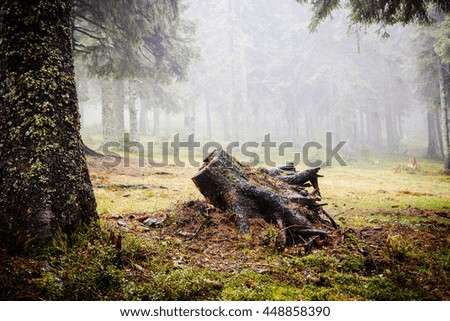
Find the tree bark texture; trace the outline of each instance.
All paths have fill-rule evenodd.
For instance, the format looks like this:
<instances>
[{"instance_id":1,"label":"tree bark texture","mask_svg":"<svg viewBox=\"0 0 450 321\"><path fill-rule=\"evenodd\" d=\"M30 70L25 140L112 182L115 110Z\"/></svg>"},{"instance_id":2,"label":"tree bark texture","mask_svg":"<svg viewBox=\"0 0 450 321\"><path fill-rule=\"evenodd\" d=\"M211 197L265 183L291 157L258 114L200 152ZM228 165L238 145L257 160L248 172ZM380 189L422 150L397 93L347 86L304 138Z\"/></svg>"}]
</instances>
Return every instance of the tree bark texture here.
<instances>
[{"instance_id":1,"label":"tree bark texture","mask_svg":"<svg viewBox=\"0 0 450 321\"><path fill-rule=\"evenodd\" d=\"M83 151L83 146L80 135L80 117L78 109L74 69L72 55L71 20L72 0L46 1L2 0L0 4L0 216L0 246L12 252L36 249L49 244L57 232L69 233L97 219L96 204Z\"/></svg>"},{"instance_id":2,"label":"tree bark texture","mask_svg":"<svg viewBox=\"0 0 450 321\"><path fill-rule=\"evenodd\" d=\"M450 147L449 136L448 113L448 106L447 95L448 87L444 77L443 66L438 56L436 62L438 73L438 77L440 97L440 116L441 126L442 140L444 163L444 170L450 170Z\"/></svg>"},{"instance_id":3,"label":"tree bark texture","mask_svg":"<svg viewBox=\"0 0 450 321\"><path fill-rule=\"evenodd\" d=\"M264 169L255 170L243 165L224 151L215 150L205 161L202 168L192 179L199 190L205 197L208 203L224 211L229 210L235 213L239 230L244 233L249 233L249 218L262 218L270 223L276 224L280 230L280 240L282 244L289 244L308 241L311 237L327 234L335 230L337 226L333 219L323 210L321 204L316 203L317 198L309 194L302 185L309 180L313 180L313 185L317 185L317 175L318 168L287 176L279 174L291 171L281 169L273 175ZM291 181L285 178L291 176Z\"/></svg>"}]
</instances>

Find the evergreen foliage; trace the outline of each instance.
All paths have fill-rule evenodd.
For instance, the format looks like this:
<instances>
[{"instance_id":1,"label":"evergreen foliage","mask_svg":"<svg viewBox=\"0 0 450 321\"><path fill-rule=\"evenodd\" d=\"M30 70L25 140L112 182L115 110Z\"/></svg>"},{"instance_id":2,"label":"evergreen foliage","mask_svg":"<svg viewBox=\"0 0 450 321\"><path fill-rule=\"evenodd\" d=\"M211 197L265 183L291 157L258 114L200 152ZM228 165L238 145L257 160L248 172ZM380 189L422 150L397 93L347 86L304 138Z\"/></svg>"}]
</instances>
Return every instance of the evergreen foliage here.
<instances>
[{"instance_id":1,"label":"evergreen foliage","mask_svg":"<svg viewBox=\"0 0 450 321\"><path fill-rule=\"evenodd\" d=\"M341 7L347 8L350 12L349 17L353 22L365 25L378 24L392 25L398 23L408 24L413 22L423 24L428 24L434 20L434 14L437 12L446 13L450 13L450 2L446 0L352 0L348 1L332 0L319 1L297 0L297 2L304 3L311 3L313 14L310 27L316 29L319 23L331 15L333 11Z\"/></svg>"},{"instance_id":2,"label":"evergreen foliage","mask_svg":"<svg viewBox=\"0 0 450 321\"><path fill-rule=\"evenodd\" d=\"M88 67L92 75L125 79L130 78L142 78L149 77L163 81L175 78L183 78L186 74L187 67L191 58L196 54L189 45L192 41L192 35L195 29L193 24L180 18L179 12L185 9L177 1L171 0L156 1L144 0L123 1L119 0L110 1L88 0L84 1L76 0L74 34L75 51Z\"/></svg>"}]
</instances>

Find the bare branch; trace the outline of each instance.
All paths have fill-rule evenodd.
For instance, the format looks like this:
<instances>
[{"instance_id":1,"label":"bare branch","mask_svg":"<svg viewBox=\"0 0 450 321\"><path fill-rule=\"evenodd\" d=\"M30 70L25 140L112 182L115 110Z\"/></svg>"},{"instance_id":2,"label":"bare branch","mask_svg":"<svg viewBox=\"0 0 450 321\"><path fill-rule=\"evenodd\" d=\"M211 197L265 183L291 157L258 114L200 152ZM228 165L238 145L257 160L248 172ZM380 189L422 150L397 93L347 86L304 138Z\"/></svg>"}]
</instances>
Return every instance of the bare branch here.
<instances>
[{"instance_id":1,"label":"bare branch","mask_svg":"<svg viewBox=\"0 0 450 321\"><path fill-rule=\"evenodd\" d=\"M104 30L107 30L107 28L100 24L96 22L91 19L84 16L78 13L77 15L76 13L76 17L78 17L98 27Z\"/></svg>"},{"instance_id":2,"label":"bare branch","mask_svg":"<svg viewBox=\"0 0 450 321\"><path fill-rule=\"evenodd\" d=\"M86 31L84 31L88 29L84 29L76 27L75 26L74 30L87 36L93 39L95 39L102 43L103 40L107 40L103 37L101 37L95 36Z\"/></svg>"}]
</instances>

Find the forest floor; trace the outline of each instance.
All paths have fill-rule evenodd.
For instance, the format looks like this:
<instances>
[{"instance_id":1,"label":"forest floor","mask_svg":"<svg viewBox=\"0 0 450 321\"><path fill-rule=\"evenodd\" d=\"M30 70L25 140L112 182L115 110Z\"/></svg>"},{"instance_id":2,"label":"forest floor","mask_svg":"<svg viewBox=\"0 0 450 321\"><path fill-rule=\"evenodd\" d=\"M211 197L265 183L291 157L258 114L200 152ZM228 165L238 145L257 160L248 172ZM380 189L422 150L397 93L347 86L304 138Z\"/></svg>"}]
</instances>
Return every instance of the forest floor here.
<instances>
[{"instance_id":1,"label":"forest floor","mask_svg":"<svg viewBox=\"0 0 450 321\"><path fill-rule=\"evenodd\" d=\"M450 300L450 176L443 174L437 161L418 159L419 170L406 170L407 158L394 158L357 162L345 167L324 168L320 171L325 177L319 180L323 202L329 203L327 210L341 225L337 232L316 242L311 253L305 254L303 246L295 245L281 249L276 247L277 227L260 220L252 221L250 235L238 233L232 213L220 211L209 207L190 179L197 172L198 168L169 166L161 167L139 166L136 160L129 166L106 167L99 159L88 159L101 225L75 240L60 239L41 259L10 258L2 262L0 294L1 299L110 300ZM152 221L151 226L144 224L145 219ZM117 240L119 234L122 239L120 246Z\"/></svg>"}]
</instances>

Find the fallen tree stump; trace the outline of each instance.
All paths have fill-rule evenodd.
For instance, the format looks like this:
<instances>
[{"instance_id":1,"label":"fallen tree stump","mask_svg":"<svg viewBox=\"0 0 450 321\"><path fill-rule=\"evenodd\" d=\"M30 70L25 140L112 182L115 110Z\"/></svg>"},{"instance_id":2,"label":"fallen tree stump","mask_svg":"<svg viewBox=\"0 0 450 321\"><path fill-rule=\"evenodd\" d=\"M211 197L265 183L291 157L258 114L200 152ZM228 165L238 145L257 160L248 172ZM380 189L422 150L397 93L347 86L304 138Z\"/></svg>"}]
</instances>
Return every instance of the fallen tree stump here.
<instances>
[{"instance_id":1,"label":"fallen tree stump","mask_svg":"<svg viewBox=\"0 0 450 321\"><path fill-rule=\"evenodd\" d=\"M255 169L245 166L222 150L216 150L205 159L203 166L192 179L199 190L205 197L208 203L224 211L231 211L235 214L238 227L241 232L246 233L250 232L249 219L254 218L263 218L266 222L277 225L279 229L279 243L285 245L302 243L308 246L318 236L329 234L336 230L338 226L330 215L325 212L322 204L317 203L320 198L318 182L318 174L319 168L310 169L303 172L297 173L291 168L287 170L280 168L276 171L261 169ZM309 194L305 188L306 182L311 182L315 193Z\"/></svg>"}]
</instances>

